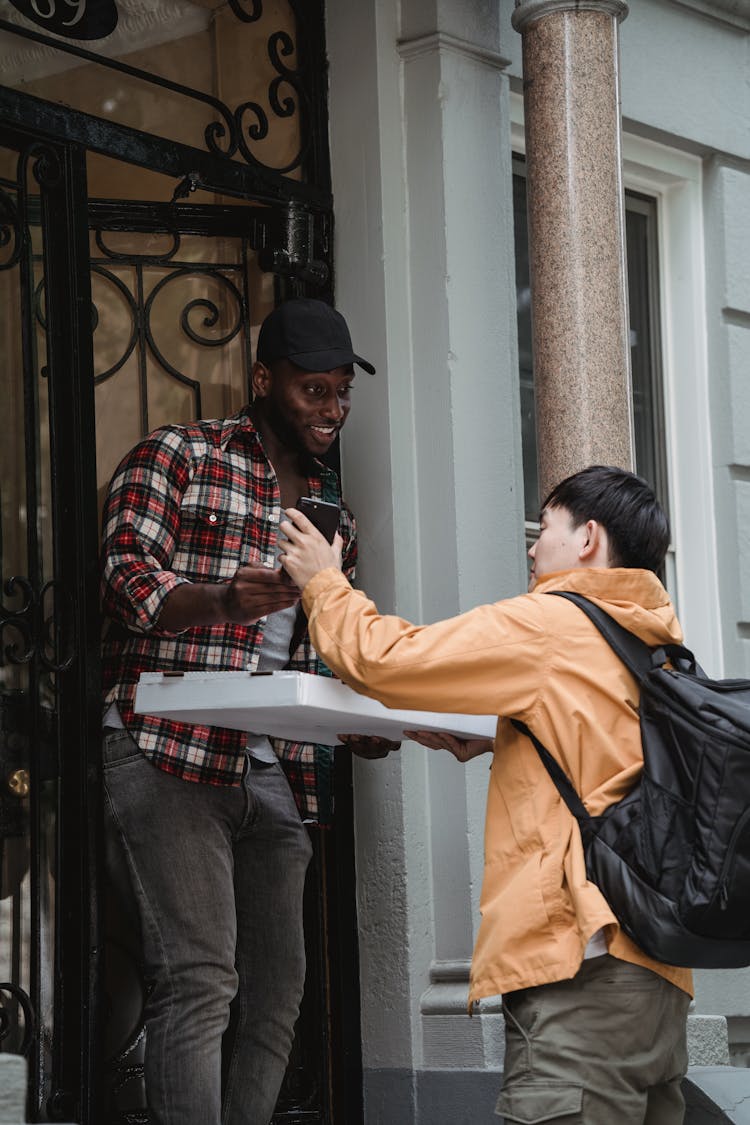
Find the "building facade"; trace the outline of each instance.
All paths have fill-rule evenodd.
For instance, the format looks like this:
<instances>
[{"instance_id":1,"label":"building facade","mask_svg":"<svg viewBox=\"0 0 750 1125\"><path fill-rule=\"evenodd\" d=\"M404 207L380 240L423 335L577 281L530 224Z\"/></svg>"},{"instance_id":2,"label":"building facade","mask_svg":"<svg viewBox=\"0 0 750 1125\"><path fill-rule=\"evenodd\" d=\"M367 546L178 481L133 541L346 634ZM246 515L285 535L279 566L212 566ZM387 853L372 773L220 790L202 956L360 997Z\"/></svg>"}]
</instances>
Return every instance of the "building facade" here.
<instances>
[{"instance_id":1,"label":"building facade","mask_svg":"<svg viewBox=\"0 0 750 1125\"><path fill-rule=\"evenodd\" d=\"M0 2L0 283L7 286L4 368L9 432L2 472L3 540L3 629L4 763L23 791L23 769L31 773L32 797L7 797L0 916L7 952L0 977L15 987L0 993L11 1024L4 1046L33 1052L29 1120L96 1121L100 970L119 956L96 953L106 923L96 889L96 838L80 831L96 804L97 501L118 458L145 431L163 421L225 413L243 401L257 326L275 301L301 291L334 298L379 373L356 380L357 401L340 448L345 493L361 524L360 583L383 609L425 623L522 590L538 498L528 264L522 44L511 0L366 0L131 3L115 0L118 26L107 31L107 5L88 5L99 39L69 40L70 28L44 27L47 7ZM617 25L621 100L635 463L656 485L670 513L674 537L666 576L690 644L711 675L750 676L750 6L745 0L636 0ZM400 754L340 770L340 828L320 842L309 911L317 986L278 1120L401 1125L492 1121L504 1050L499 997L466 1016L468 967L478 923L487 769L481 759L463 768L446 755L405 744ZM695 1016L726 1017L733 1062L744 1064L750 1051L750 972L699 973ZM118 1121L139 1120L141 1090L117 1102ZM61 39L118 65L60 51ZM138 1038L137 1018L107 1057ZM73 928L59 901L84 904ZM62 583L55 613L42 611Z\"/></svg>"},{"instance_id":2,"label":"building facade","mask_svg":"<svg viewBox=\"0 0 750 1125\"><path fill-rule=\"evenodd\" d=\"M524 548L533 515L533 468L522 457L532 429L517 400L530 362L523 323L528 296L513 266L520 253L512 187L524 152L521 38L512 25L513 3L364 2L327 5L337 300L381 364L378 378L358 388L358 409L342 452L347 493L363 515L362 583L380 607L419 621L435 620L525 588ZM651 1L634 3L619 28L623 171L629 207L649 229L630 243L631 315L641 308L640 338L632 334L634 383L639 379L643 439L636 460L660 486L674 526L669 581L690 644L713 675L748 675L748 466L750 335L749 5ZM483 1002L479 1018L464 1015L468 964L478 919L486 765L480 760L464 768L442 756L409 748L382 768L356 763L355 785L365 1099L371 1121L470 1120L468 1105L490 1122L502 1059L502 1020L497 1006ZM695 1014L727 1016L735 1061L746 1060L748 973L699 973ZM649 350L650 376L643 378L643 352Z\"/></svg>"}]
</instances>

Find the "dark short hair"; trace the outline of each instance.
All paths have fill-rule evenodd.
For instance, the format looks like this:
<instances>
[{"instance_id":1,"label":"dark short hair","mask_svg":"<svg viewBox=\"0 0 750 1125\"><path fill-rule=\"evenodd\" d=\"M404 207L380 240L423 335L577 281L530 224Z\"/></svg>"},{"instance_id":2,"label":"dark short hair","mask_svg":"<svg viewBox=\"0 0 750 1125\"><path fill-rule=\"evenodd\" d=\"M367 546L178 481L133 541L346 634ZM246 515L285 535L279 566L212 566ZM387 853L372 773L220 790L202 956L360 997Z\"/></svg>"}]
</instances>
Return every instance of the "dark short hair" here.
<instances>
[{"instance_id":1,"label":"dark short hair","mask_svg":"<svg viewBox=\"0 0 750 1125\"><path fill-rule=\"evenodd\" d=\"M670 531L668 519L648 482L635 474L617 467L593 465L568 477L555 486L544 501L541 509L562 508L570 514L574 528L594 519L603 526L609 536L609 565L658 571L664 560L670 541Z\"/></svg>"}]
</instances>

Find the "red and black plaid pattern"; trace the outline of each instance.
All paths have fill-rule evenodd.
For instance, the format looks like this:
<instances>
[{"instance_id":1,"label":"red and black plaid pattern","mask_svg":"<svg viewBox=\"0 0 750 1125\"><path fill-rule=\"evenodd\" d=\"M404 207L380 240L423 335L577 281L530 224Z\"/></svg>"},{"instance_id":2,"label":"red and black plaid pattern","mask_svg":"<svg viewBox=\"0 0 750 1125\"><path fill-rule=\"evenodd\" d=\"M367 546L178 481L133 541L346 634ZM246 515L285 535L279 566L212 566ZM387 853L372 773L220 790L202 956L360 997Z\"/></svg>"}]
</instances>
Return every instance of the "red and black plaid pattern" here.
<instances>
[{"instance_id":1,"label":"red and black plaid pattern","mask_svg":"<svg viewBox=\"0 0 750 1125\"><path fill-rule=\"evenodd\" d=\"M113 477L103 515L103 608L108 620L103 649L105 707L116 701L124 722L148 758L157 766L188 780L218 785L239 784L242 774L246 734L224 728L189 725L133 713L133 702L141 671L254 670L259 659L264 624L197 627L175 634L159 628L158 619L165 598L180 582L227 582L241 564L273 565L281 506L277 480L248 414L243 412L231 418L163 428L149 435L126 456ZM328 819L326 795L331 749L278 741L275 745L289 776L302 816L317 820ZM332 471L316 461L316 474L309 478L309 496L341 502L338 478ZM340 529L344 542L344 570L352 577L356 560L356 533L352 514L343 506ZM289 665L293 669L331 675L312 649L306 632Z\"/></svg>"}]
</instances>

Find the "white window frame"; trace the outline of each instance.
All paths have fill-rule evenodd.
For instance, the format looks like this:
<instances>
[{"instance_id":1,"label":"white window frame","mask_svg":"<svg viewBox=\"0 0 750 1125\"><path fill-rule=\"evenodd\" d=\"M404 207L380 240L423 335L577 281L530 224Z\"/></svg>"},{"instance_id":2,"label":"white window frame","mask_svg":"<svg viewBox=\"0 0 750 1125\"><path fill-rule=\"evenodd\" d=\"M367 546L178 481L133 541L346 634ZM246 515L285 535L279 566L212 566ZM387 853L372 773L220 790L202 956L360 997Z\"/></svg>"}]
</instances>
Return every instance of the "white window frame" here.
<instances>
[{"instance_id":1,"label":"white window frame","mask_svg":"<svg viewBox=\"0 0 750 1125\"><path fill-rule=\"evenodd\" d=\"M667 585L677 608L688 646L695 650L707 672L715 677L724 674L718 587L718 567L714 505L706 312L702 164L699 157L626 132L622 139L624 187L656 198L664 407L673 549L668 560ZM524 155L523 98L514 92L510 97L512 150Z\"/></svg>"}]
</instances>

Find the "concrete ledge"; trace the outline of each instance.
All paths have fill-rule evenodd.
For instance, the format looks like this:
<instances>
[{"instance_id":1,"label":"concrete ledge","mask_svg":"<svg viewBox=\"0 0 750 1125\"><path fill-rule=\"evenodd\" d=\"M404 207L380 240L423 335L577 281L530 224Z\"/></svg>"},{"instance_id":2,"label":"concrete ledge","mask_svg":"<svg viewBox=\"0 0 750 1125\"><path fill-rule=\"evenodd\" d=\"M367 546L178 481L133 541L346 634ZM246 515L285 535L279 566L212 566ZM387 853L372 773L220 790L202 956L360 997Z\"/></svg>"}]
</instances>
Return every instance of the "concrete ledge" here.
<instances>
[{"instance_id":1,"label":"concrete ledge","mask_svg":"<svg viewBox=\"0 0 750 1125\"><path fill-rule=\"evenodd\" d=\"M0 1053L0 1125L20 1125L26 1121L27 1073L27 1066L25 1058L19 1055Z\"/></svg>"},{"instance_id":2,"label":"concrete ledge","mask_svg":"<svg viewBox=\"0 0 750 1125\"><path fill-rule=\"evenodd\" d=\"M689 1068L683 1088L687 1105L685 1125L750 1125L750 1069L727 1066L698 1066Z\"/></svg>"},{"instance_id":3,"label":"concrete ledge","mask_svg":"<svg viewBox=\"0 0 750 1125\"><path fill-rule=\"evenodd\" d=\"M365 1103L367 1125L498 1125L499 1120L494 1111L503 1078L500 1070L460 1070L445 1068L416 1071L391 1069L365 1071ZM727 1066L697 1066L689 1069L683 1088L686 1104L685 1125L750 1125L750 1069Z\"/></svg>"},{"instance_id":4,"label":"concrete ledge","mask_svg":"<svg viewBox=\"0 0 750 1125\"><path fill-rule=\"evenodd\" d=\"M27 1125L26 1111L27 1085L27 1065L26 1060L23 1056L7 1053L0 1053L0 1125Z\"/></svg>"},{"instance_id":5,"label":"concrete ledge","mask_svg":"<svg viewBox=\"0 0 750 1125\"><path fill-rule=\"evenodd\" d=\"M499 1125L499 1120L494 1111L502 1079L501 1071L469 1069L427 1069L418 1071L383 1069L365 1071L364 1078L365 1099L365 1115L368 1125Z\"/></svg>"}]
</instances>

